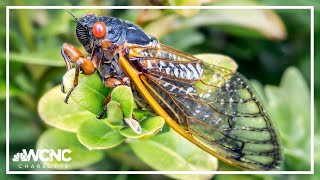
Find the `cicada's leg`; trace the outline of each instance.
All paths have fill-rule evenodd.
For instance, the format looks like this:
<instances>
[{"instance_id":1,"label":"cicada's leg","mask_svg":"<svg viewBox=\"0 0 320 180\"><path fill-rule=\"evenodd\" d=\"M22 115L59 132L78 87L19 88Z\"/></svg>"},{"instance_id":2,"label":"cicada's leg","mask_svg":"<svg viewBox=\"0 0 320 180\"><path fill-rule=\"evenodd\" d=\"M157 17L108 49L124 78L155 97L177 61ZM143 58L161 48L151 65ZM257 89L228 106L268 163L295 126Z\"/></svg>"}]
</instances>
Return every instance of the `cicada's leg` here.
<instances>
[{"instance_id":1,"label":"cicada's leg","mask_svg":"<svg viewBox=\"0 0 320 180\"><path fill-rule=\"evenodd\" d=\"M68 70L70 70L72 68L71 63L75 63L75 76L72 88L69 90L65 99L65 103L68 103L68 100L70 95L74 89L78 84L78 79L80 71L81 70L84 74L88 75L94 73L95 71L95 67L90 58L84 58L83 55L77 48L70 44L64 43L61 49L61 53L66 63L67 69ZM62 92L66 93L65 92L65 89L63 83L62 85Z\"/></svg>"},{"instance_id":2,"label":"cicada's leg","mask_svg":"<svg viewBox=\"0 0 320 180\"><path fill-rule=\"evenodd\" d=\"M108 96L105 98L104 103L103 109L101 113L100 113L98 117L97 115L97 119L103 119L105 117L107 109L107 104L110 102L111 98L111 91Z\"/></svg>"}]
</instances>

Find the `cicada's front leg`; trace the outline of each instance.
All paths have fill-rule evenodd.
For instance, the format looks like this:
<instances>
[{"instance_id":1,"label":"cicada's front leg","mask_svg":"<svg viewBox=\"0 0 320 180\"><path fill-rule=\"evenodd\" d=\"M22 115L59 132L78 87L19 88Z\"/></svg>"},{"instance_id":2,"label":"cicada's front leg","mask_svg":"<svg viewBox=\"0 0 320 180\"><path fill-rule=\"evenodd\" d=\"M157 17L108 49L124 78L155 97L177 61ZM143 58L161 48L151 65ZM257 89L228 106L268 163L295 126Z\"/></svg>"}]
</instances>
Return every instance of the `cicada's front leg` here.
<instances>
[{"instance_id":1,"label":"cicada's front leg","mask_svg":"<svg viewBox=\"0 0 320 180\"><path fill-rule=\"evenodd\" d=\"M69 90L65 99L65 103L68 103L68 100L70 95L74 89L78 84L78 81L80 70L86 75L90 75L90 74L94 73L96 68L91 60L91 58L85 57L83 55L77 48L70 44L64 43L61 49L61 53L66 63L67 70L70 70L72 67L71 63L75 63L75 77L74 79L72 88ZM66 93L65 92L64 85L62 83L62 92Z\"/></svg>"}]
</instances>

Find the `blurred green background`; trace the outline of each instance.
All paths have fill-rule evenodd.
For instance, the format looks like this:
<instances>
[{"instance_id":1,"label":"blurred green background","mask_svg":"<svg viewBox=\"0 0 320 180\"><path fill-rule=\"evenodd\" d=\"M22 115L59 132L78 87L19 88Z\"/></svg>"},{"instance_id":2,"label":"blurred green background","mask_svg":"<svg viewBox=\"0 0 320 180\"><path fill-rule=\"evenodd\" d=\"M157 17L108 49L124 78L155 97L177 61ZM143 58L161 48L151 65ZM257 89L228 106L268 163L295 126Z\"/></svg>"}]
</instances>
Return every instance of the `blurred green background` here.
<instances>
[{"instance_id":1,"label":"blurred green background","mask_svg":"<svg viewBox=\"0 0 320 180\"><path fill-rule=\"evenodd\" d=\"M215 53L222 54L232 57L239 65L238 71L244 75L254 83L269 109L274 120L278 126L285 149L285 159L284 170L310 170L310 59L310 10L262 10L248 11L226 10L79 10L69 10L77 17L81 17L89 11L104 16L113 16L128 20L141 26L148 34L155 35L163 43L190 54L207 53ZM49 128L40 118L37 111L37 104L39 99L43 94L56 85L60 84L65 70L65 65L60 53L60 49L63 42L67 42L80 47L75 36L75 21L65 10L10 10L10 138L10 156L24 148L29 149L34 147L40 135ZM288 5L275 0L263 0L259 1L247 0L236 1L232 0L222 1L217 0L195 1L156 0L144 1L107 0L75 1L65 1L64 5L232 5ZM105 156L101 161L80 170L152 170L144 162L136 158L132 154L120 153L113 156ZM36 179L70 178L89 179L93 178L140 179L167 179L167 176L158 175L22 175L12 175L8 178L17 179L21 178ZM1 41L0 48L0 111L1 121L5 124L5 19L1 18L0 36ZM215 175L212 179L240 179L264 179L303 178L292 175ZM320 98L317 93L320 89L319 71L315 71L315 114L319 113ZM27 4L22 1L11 1L5 5L59 5L54 2L32 0ZM5 125L0 128L1 151L0 162L5 162ZM317 20L320 11L319 7L315 7L315 42L319 42L320 25ZM319 149L320 145L319 118L315 115L315 147ZM316 43L315 50L315 67L319 67L319 47ZM320 171L319 161L320 157L319 151L315 150L316 173ZM309 5L302 0L293 1L291 5ZM1 17L5 16L5 11L0 10ZM4 173L4 163L0 171Z\"/></svg>"}]
</instances>

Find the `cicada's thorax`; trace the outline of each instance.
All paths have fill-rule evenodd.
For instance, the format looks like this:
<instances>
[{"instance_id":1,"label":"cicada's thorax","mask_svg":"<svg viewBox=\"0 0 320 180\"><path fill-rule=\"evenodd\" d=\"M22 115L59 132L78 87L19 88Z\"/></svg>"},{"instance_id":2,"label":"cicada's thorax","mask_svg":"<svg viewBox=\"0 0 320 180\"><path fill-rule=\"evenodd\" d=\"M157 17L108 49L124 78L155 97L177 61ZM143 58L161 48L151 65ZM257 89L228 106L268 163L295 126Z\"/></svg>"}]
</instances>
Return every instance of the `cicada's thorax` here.
<instances>
[{"instance_id":1,"label":"cicada's thorax","mask_svg":"<svg viewBox=\"0 0 320 180\"><path fill-rule=\"evenodd\" d=\"M104 55L104 54L103 50L98 50L100 51L97 51L95 56L99 59L96 63L96 67L99 74L102 79L105 80L109 78L115 78L120 79L125 76L119 64L118 59L119 56L116 54L112 57L111 58Z\"/></svg>"}]
</instances>

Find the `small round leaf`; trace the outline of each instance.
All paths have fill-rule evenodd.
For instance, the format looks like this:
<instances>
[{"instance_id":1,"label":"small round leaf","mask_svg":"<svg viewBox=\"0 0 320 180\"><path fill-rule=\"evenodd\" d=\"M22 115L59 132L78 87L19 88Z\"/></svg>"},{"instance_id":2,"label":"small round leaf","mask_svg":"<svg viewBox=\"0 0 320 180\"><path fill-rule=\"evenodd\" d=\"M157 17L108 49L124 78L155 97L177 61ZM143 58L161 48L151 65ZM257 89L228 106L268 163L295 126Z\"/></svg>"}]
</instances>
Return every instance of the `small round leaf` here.
<instances>
[{"instance_id":1,"label":"small round leaf","mask_svg":"<svg viewBox=\"0 0 320 180\"><path fill-rule=\"evenodd\" d=\"M131 118L132 116L133 109L134 103L132 91L130 87L121 85L119 86L118 86L113 90L111 95L111 99L118 102L121 106L123 113L124 118Z\"/></svg>"},{"instance_id":2,"label":"small round leaf","mask_svg":"<svg viewBox=\"0 0 320 180\"><path fill-rule=\"evenodd\" d=\"M114 130L107 125L102 121L94 119L92 119L83 123L79 128L77 135L80 142L90 150L95 149L104 149L111 148L118 145L122 143L125 139L126 138L121 135L120 135L118 131Z\"/></svg>"},{"instance_id":3,"label":"small round leaf","mask_svg":"<svg viewBox=\"0 0 320 180\"><path fill-rule=\"evenodd\" d=\"M56 151L56 153L58 149L64 150L62 149L67 149L71 150L70 156L71 160L66 162L62 161L58 161L54 158L53 161L42 161L47 167L50 166L56 169L76 169L80 168L87 167L99 161L103 158L103 153L98 151L90 151L79 142L76 136L76 134L55 129L49 129L42 134L38 140L37 145L37 149L52 149ZM63 164L63 166L60 165Z\"/></svg>"},{"instance_id":4,"label":"small round leaf","mask_svg":"<svg viewBox=\"0 0 320 180\"><path fill-rule=\"evenodd\" d=\"M148 140L137 140L133 141L129 144L132 149L137 156L143 161L151 167L156 170L163 171L213 171L217 170L218 166L218 160L213 156L207 153L198 147L187 140L171 129L170 131L154 136ZM171 174L167 176L177 179L210 179L213 175L203 174L193 174L189 175L183 174Z\"/></svg>"},{"instance_id":5,"label":"small round leaf","mask_svg":"<svg viewBox=\"0 0 320 180\"><path fill-rule=\"evenodd\" d=\"M44 122L52 126L63 130L72 132L76 132L81 123L86 120L91 119L96 116L85 109L79 106L73 99L69 99L69 104L64 103L65 94L61 93L61 86L56 86L42 96L39 101L38 106L38 111L41 118Z\"/></svg>"},{"instance_id":6,"label":"small round leaf","mask_svg":"<svg viewBox=\"0 0 320 180\"><path fill-rule=\"evenodd\" d=\"M108 103L107 108L107 121L113 126L121 126L123 123L123 115L121 107L119 103L115 101L112 100Z\"/></svg>"},{"instance_id":7,"label":"small round leaf","mask_svg":"<svg viewBox=\"0 0 320 180\"><path fill-rule=\"evenodd\" d=\"M97 72L96 72L91 75L85 75L81 74L80 73L78 86L75 88L71 94L71 98L75 100L80 106L86 109L96 115L99 115L102 111L104 105L104 101L110 91L111 90L104 86L100 77ZM75 69L70 69L63 77L63 83L65 87L66 92L68 92L71 88L73 86L73 82L75 74Z\"/></svg>"}]
</instances>

